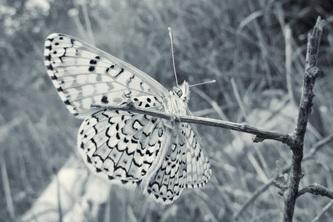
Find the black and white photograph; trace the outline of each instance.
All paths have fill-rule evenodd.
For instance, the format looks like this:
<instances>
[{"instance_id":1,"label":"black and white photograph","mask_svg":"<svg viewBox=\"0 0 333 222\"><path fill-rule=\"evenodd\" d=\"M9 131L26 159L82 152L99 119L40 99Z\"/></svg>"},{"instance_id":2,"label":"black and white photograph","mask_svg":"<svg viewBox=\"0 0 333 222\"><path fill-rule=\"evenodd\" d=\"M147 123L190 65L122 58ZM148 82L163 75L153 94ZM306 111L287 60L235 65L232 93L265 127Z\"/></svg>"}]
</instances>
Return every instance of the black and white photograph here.
<instances>
[{"instance_id":1,"label":"black and white photograph","mask_svg":"<svg viewBox=\"0 0 333 222\"><path fill-rule=\"evenodd\" d=\"M333 222L333 0L204 0L0 0L0 222L247 222Z\"/></svg>"}]
</instances>

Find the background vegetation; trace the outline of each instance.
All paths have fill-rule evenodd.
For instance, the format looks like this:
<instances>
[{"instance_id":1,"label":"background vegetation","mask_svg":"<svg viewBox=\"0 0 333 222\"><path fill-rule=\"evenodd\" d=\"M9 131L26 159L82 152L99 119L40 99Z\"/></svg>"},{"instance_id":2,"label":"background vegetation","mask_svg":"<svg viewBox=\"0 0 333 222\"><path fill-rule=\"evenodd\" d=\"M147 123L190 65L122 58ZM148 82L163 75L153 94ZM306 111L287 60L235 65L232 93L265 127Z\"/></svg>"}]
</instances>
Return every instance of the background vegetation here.
<instances>
[{"instance_id":1,"label":"background vegetation","mask_svg":"<svg viewBox=\"0 0 333 222\"><path fill-rule=\"evenodd\" d=\"M203 1L195 0L145 1L123 0L78 1L54 0L0 0L0 153L1 167L0 190L0 221L9 221L8 203L4 197L8 194L8 186L16 217L22 215L31 205L61 166L76 150L76 134L80 122L68 113L58 96L43 66L43 45L45 37L52 32L60 32L76 36L134 65L148 73L169 88L174 85L167 28L171 26L174 30L176 62L180 80L187 80L192 83L213 79L217 80L216 85L203 86L191 95L190 109L211 117L221 118L221 114L211 110L211 104L220 106L224 118L239 122L246 121L258 127L265 126L260 116L251 115L255 109L270 112L277 109L272 101L284 101L288 104L298 103L302 81L307 32L312 27L318 14L328 20L320 55L320 66L326 74L316 85L316 103L311 122L313 127L305 152L310 148L313 143L331 132L333 105L332 94L333 78L332 74L333 62L333 3L328 0L295 1L289 0L278 1L270 0L211 0ZM199 127L204 146L212 160L215 177L201 192L188 192L173 205L164 207L156 206L145 207L145 198L132 202L124 196L126 209L131 208L137 220L192 221L232 221L232 217L260 185L268 178L274 177L280 166L289 163L289 151L278 144L259 145L253 144L237 152L240 145L234 145L235 152L229 147L240 135L223 130L205 127ZM240 220L254 221L281 220L282 199L276 187L272 187L255 202ZM305 176L303 183L319 182L333 189L333 151L329 146L304 166ZM309 196L298 199L295 221L310 221L327 203L327 199ZM333 208L320 219L328 222L333 216ZM290 124L293 120L284 119L287 122L276 122L281 126ZM291 39L285 38L289 26L291 31ZM287 81L287 72L292 78ZM127 211L117 213L127 215Z\"/></svg>"}]
</instances>

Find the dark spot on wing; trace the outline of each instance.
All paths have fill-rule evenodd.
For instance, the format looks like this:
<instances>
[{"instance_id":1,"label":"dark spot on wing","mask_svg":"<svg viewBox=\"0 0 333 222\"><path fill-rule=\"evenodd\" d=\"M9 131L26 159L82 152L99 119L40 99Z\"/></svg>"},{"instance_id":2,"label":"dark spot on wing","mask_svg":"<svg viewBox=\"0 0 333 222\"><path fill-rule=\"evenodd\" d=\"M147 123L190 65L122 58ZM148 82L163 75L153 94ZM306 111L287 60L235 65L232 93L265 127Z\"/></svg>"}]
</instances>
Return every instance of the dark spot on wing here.
<instances>
[{"instance_id":1,"label":"dark spot on wing","mask_svg":"<svg viewBox=\"0 0 333 222\"><path fill-rule=\"evenodd\" d=\"M91 59L89 63L92 64L97 64L97 61L93 59Z\"/></svg>"},{"instance_id":2,"label":"dark spot on wing","mask_svg":"<svg viewBox=\"0 0 333 222\"><path fill-rule=\"evenodd\" d=\"M95 68L94 66L90 66L88 70L91 72L92 72L96 69Z\"/></svg>"},{"instance_id":3,"label":"dark spot on wing","mask_svg":"<svg viewBox=\"0 0 333 222\"><path fill-rule=\"evenodd\" d=\"M88 155L87 157L87 161L88 163L92 163L91 159Z\"/></svg>"},{"instance_id":4,"label":"dark spot on wing","mask_svg":"<svg viewBox=\"0 0 333 222\"><path fill-rule=\"evenodd\" d=\"M124 70L122 67L121 70L119 72L115 77L118 77L122 72L123 74Z\"/></svg>"},{"instance_id":5,"label":"dark spot on wing","mask_svg":"<svg viewBox=\"0 0 333 222\"><path fill-rule=\"evenodd\" d=\"M105 103L106 104L109 102L107 96L103 96L101 100L101 102Z\"/></svg>"}]
</instances>

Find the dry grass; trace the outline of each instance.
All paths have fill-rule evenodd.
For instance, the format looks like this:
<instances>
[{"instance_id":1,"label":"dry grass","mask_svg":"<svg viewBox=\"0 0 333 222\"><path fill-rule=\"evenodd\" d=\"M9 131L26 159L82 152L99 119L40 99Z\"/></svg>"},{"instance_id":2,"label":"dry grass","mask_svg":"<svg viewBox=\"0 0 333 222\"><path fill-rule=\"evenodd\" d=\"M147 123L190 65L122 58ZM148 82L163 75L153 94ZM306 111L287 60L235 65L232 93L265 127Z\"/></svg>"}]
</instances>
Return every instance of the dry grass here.
<instances>
[{"instance_id":1,"label":"dry grass","mask_svg":"<svg viewBox=\"0 0 333 222\"><path fill-rule=\"evenodd\" d=\"M67 1L54 1L46 15L37 10L37 17L22 5L12 19L17 20L20 28L10 35L4 31L6 14L1 16L0 65L0 154L6 161L5 165L6 177L0 177L0 196L12 201L0 200L0 218L19 217L30 205L46 185L52 176L75 150L76 133L79 123L67 111L58 97L45 72L43 65L42 47L45 36L52 32L61 32L79 37L125 60L158 79L161 83L169 88L174 85L167 27L171 26L174 31L176 64L180 80L187 80L191 83L213 79L218 80L215 86L203 86L199 89L206 93L206 100L193 91L190 104L192 111L198 111L213 108L210 116L220 118L222 113L224 117L237 122L247 121L259 127L264 125L260 116L249 120L249 114L256 110L272 111L277 109L270 101L283 99L287 95L295 95L293 99L297 102L302 81L306 32L311 28L319 12L328 22L321 54L320 64L326 75L316 86L316 107L311 122L313 126L312 137L319 139L331 132L333 107L332 94L332 46L333 42L332 21L329 12L333 7L323 6L324 1L298 4L287 1L258 0L254 1L235 0L183 1L137 1L125 0L121 1L104 1L81 5ZM238 152L232 152L223 149L241 134L199 126L204 146L212 159L216 178L201 192L189 192L173 205L163 208L143 202L138 203L119 186L120 196L110 199L121 201L124 211L118 211L120 218L135 218L139 221L147 220L176 221L232 221L232 216L261 185L276 175L278 162L284 164L290 162L288 151L275 144L257 147L254 143ZM281 215L282 199L273 187L258 198L239 221L278 221ZM324 150L304 166L305 175L302 184L318 182L333 189L333 152L330 148ZM328 200L304 195L297 203L295 221L309 221L323 210ZM333 210L328 209L325 215L320 216L322 221L328 221L333 215ZM284 34L289 25L292 33L287 39ZM12 5L19 0L0 5ZM310 141L306 146L305 153L311 145ZM286 56L286 41L289 48ZM33 27L40 27L36 32ZM3 129L10 130L5 134ZM20 123L12 125L13 121Z\"/></svg>"}]
</instances>

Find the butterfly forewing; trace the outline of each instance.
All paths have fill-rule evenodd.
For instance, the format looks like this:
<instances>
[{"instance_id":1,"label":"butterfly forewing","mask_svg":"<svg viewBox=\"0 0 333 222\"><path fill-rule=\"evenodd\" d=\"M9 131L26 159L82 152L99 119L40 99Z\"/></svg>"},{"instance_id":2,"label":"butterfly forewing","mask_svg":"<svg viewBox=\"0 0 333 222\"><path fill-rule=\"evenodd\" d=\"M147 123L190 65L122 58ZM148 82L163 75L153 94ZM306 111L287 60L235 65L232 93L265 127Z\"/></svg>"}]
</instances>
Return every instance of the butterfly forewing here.
<instances>
[{"instance_id":1,"label":"butterfly forewing","mask_svg":"<svg viewBox=\"0 0 333 222\"><path fill-rule=\"evenodd\" d=\"M52 80L60 96L71 113L80 117L85 117L91 114L91 105L118 105L130 97L149 96L159 97L160 98L168 93L166 89L156 81L141 71L117 58L87 44L79 41L69 36L61 34L52 34L46 39L44 53L47 72Z\"/></svg>"}]
</instances>

